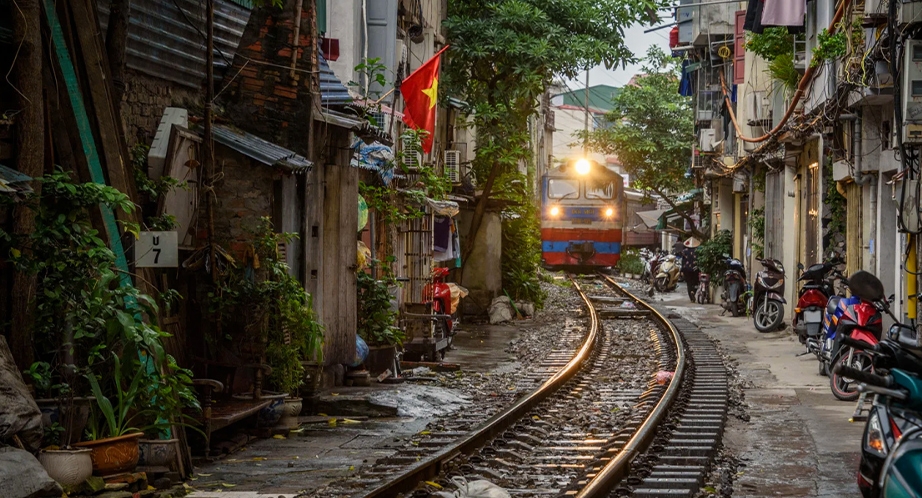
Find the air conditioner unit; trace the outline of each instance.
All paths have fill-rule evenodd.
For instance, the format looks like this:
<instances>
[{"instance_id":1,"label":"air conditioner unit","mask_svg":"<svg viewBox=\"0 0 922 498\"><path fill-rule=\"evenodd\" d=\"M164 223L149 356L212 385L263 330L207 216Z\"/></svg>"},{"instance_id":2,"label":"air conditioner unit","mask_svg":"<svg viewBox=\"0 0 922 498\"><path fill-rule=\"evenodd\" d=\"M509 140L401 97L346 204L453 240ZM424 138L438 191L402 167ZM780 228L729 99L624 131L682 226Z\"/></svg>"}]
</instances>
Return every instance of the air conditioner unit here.
<instances>
[{"instance_id":1,"label":"air conditioner unit","mask_svg":"<svg viewBox=\"0 0 922 498\"><path fill-rule=\"evenodd\" d=\"M906 40L904 49L902 92L903 121L902 134L902 139L904 143L922 144L922 40Z\"/></svg>"},{"instance_id":2,"label":"air conditioner unit","mask_svg":"<svg viewBox=\"0 0 922 498\"><path fill-rule=\"evenodd\" d=\"M748 185L745 178L741 175L735 175L733 178L733 193L744 193L748 191Z\"/></svg>"},{"instance_id":3,"label":"air conditioner unit","mask_svg":"<svg viewBox=\"0 0 922 498\"><path fill-rule=\"evenodd\" d=\"M706 128L699 131L699 152L714 152L714 145L716 141L716 129L710 128Z\"/></svg>"},{"instance_id":4,"label":"air conditioner unit","mask_svg":"<svg viewBox=\"0 0 922 498\"><path fill-rule=\"evenodd\" d=\"M901 1L897 3L899 9L898 16L898 22L902 25L915 23L922 19L922 1L917 0L915 1Z\"/></svg>"},{"instance_id":5,"label":"air conditioner unit","mask_svg":"<svg viewBox=\"0 0 922 498\"><path fill-rule=\"evenodd\" d=\"M460 162L461 158L459 150L446 150L444 154L444 168L445 174L450 182L454 184L461 184L461 179Z\"/></svg>"}]
</instances>

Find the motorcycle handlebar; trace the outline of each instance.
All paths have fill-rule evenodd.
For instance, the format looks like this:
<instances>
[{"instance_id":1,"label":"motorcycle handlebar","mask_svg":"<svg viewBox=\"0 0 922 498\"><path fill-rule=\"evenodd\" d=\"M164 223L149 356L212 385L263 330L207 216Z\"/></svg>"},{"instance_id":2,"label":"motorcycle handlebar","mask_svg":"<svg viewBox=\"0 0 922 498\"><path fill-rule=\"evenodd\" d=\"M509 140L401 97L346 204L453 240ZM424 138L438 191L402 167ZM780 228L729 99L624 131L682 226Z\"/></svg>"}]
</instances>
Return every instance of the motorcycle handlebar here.
<instances>
[{"instance_id":1,"label":"motorcycle handlebar","mask_svg":"<svg viewBox=\"0 0 922 498\"><path fill-rule=\"evenodd\" d=\"M860 382L875 386L884 387L891 387L893 384L893 380L891 376L882 376L856 369L840 364L835 367L834 372L839 375L852 378Z\"/></svg>"},{"instance_id":2,"label":"motorcycle handlebar","mask_svg":"<svg viewBox=\"0 0 922 498\"><path fill-rule=\"evenodd\" d=\"M861 350L878 351L878 346L876 345L870 344L863 341L856 340L846 336L843 336L841 340L843 345L852 347Z\"/></svg>"}]
</instances>

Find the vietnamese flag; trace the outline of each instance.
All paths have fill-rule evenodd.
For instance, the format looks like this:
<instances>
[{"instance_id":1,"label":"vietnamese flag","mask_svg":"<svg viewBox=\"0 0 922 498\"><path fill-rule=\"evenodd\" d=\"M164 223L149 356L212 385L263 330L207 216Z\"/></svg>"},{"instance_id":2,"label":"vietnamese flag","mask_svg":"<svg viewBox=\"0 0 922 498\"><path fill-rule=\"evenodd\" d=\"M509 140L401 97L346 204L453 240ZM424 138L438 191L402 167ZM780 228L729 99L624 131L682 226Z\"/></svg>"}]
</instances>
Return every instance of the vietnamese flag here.
<instances>
[{"instance_id":1,"label":"vietnamese flag","mask_svg":"<svg viewBox=\"0 0 922 498\"><path fill-rule=\"evenodd\" d=\"M430 154L434 137L436 107L438 92L439 62L440 55L448 48L447 44L429 60L403 80L400 90L405 102L403 121L409 126L417 130L424 130L428 132L427 136L422 140L422 148L425 153Z\"/></svg>"}]
</instances>

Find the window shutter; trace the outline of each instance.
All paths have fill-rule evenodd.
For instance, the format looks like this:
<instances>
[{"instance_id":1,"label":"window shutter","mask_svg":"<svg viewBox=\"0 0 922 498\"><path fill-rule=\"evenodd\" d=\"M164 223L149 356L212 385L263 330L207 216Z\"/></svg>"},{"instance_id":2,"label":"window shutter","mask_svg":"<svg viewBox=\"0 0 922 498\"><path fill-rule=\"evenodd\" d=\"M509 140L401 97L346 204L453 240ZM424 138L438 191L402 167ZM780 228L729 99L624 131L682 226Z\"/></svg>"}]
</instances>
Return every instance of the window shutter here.
<instances>
[{"instance_id":1,"label":"window shutter","mask_svg":"<svg viewBox=\"0 0 922 498\"><path fill-rule=\"evenodd\" d=\"M733 84L740 84L744 83L745 77L745 32L743 28L745 21L746 11L736 11L735 16L734 60L733 77Z\"/></svg>"}]
</instances>

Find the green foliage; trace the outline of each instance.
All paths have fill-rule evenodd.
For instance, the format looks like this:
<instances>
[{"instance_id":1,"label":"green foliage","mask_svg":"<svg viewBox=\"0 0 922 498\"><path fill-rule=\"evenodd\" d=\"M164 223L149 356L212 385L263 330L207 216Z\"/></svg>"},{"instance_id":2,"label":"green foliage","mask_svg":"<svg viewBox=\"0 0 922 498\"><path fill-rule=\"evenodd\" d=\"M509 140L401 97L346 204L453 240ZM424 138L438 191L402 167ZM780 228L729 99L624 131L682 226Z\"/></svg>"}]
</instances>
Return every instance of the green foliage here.
<instances>
[{"instance_id":1,"label":"green foliage","mask_svg":"<svg viewBox=\"0 0 922 498\"><path fill-rule=\"evenodd\" d=\"M686 176L692 146L695 140L692 105L690 98L679 95L678 91L680 62L663 52L661 48L654 46L648 51L643 70L644 75L636 79L637 85L627 86L613 100L614 107L605 119L611 126L598 129L589 133L590 149L618 156L625 170L630 176L634 187L647 193L660 195L673 204L668 194L678 195L693 187L691 179Z\"/></svg>"},{"instance_id":2,"label":"green foliage","mask_svg":"<svg viewBox=\"0 0 922 498\"><path fill-rule=\"evenodd\" d=\"M696 257L698 267L701 271L709 274L712 281L722 285L725 256L732 253L732 233L728 230L721 230L715 234L715 236L704 242L697 248Z\"/></svg>"},{"instance_id":3,"label":"green foliage","mask_svg":"<svg viewBox=\"0 0 922 498\"><path fill-rule=\"evenodd\" d=\"M26 205L36 211L36 226L32 233L19 237L0 231L3 251L18 270L37 276L38 285L35 302L34 346L39 361L27 371L38 389L58 399L89 391L90 386L81 383L81 374L92 375L101 380L100 388L106 393L113 392L114 357L120 354L125 369L139 369L142 355L153 362L153 369L143 369L143 385L158 386L161 380L158 372L165 367L166 356L162 342L165 333L144 318L155 321L159 307L153 298L141 292L119 274L115 256L90 223L90 211L101 205L130 212L134 208L127 196L113 188L93 183L73 183L67 173L57 171L42 178L41 198L31 198ZM190 382L172 383L172 392L181 399L192 399ZM159 407L142 402L137 408L155 410ZM73 364L65 364L65 358L72 358ZM135 232L138 227L126 227Z\"/></svg>"},{"instance_id":4,"label":"green foliage","mask_svg":"<svg viewBox=\"0 0 922 498\"><path fill-rule=\"evenodd\" d=\"M640 257L638 249L629 248L623 250L617 266L622 274L628 273L640 275L643 274L644 264Z\"/></svg>"},{"instance_id":5,"label":"green foliage","mask_svg":"<svg viewBox=\"0 0 922 498\"><path fill-rule=\"evenodd\" d=\"M303 361L322 361L323 329L313 310L311 297L297 279L290 275L288 265L279 257L278 246L293 239L295 234L274 232L270 218L262 217L252 232L252 245L255 256L253 268L236 268L217 284L217 288L208 294L208 308L215 318L219 329L226 334L219 339L233 339L234 332L245 340L265 342L267 360L273 369L268 378L269 386L286 393L294 393L303 381Z\"/></svg>"},{"instance_id":6,"label":"green foliage","mask_svg":"<svg viewBox=\"0 0 922 498\"><path fill-rule=\"evenodd\" d=\"M410 192L418 192L427 197L437 200L443 200L451 190L451 183L445 175L437 173L432 166L424 164L414 165L412 172L405 159L411 154L415 155L421 153L421 141L425 133L417 130L407 129L401 134L401 143L410 144L410 147L404 149L398 156L398 169L405 174L414 174L417 178L417 183L410 186Z\"/></svg>"},{"instance_id":7,"label":"green foliage","mask_svg":"<svg viewBox=\"0 0 922 498\"><path fill-rule=\"evenodd\" d=\"M780 56L789 54L793 55L795 37L789 34L786 27L768 27L763 30L763 33L746 32L746 37L745 50L761 57L767 61L771 61Z\"/></svg>"},{"instance_id":8,"label":"green foliage","mask_svg":"<svg viewBox=\"0 0 922 498\"><path fill-rule=\"evenodd\" d=\"M751 243L753 255L757 258L764 258L764 252L765 220L765 215L764 208L754 208L751 212L748 220L748 224L751 229L752 238Z\"/></svg>"},{"instance_id":9,"label":"green foliage","mask_svg":"<svg viewBox=\"0 0 922 498\"><path fill-rule=\"evenodd\" d=\"M144 144L138 143L130 150L131 160L136 185L139 193L149 201L155 201L174 188L189 188L185 183L181 183L176 179L167 175L163 175L157 179L151 179L147 173L147 157L150 147ZM176 220L175 216L164 213L158 216L148 216L145 221L148 228L155 231L168 231L176 228Z\"/></svg>"},{"instance_id":10,"label":"green foliage","mask_svg":"<svg viewBox=\"0 0 922 498\"><path fill-rule=\"evenodd\" d=\"M379 87L383 87L387 85L386 73L388 69L386 65L382 63L380 58L365 59L353 68L355 73L360 74L365 83L376 83ZM380 92L366 93L363 82L349 81L348 86L352 87L366 99L377 100L380 96ZM380 127L382 123L378 123L367 114L366 117L372 125ZM377 110L381 107L376 106L372 109Z\"/></svg>"},{"instance_id":11,"label":"green foliage","mask_svg":"<svg viewBox=\"0 0 922 498\"><path fill-rule=\"evenodd\" d=\"M768 72L772 77L782 83L787 90L794 91L800 83L801 75L795 66L793 53L786 53L778 56L768 62Z\"/></svg>"},{"instance_id":12,"label":"green foliage","mask_svg":"<svg viewBox=\"0 0 922 498\"><path fill-rule=\"evenodd\" d=\"M503 249L501 257L501 265L503 273L503 286L513 299L517 301L522 300L532 302L538 307L542 307L546 298L546 293L541 286L539 269L541 262L540 246L541 248L540 224L537 206L528 198L522 200L523 204L519 206L503 220Z\"/></svg>"},{"instance_id":13,"label":"green foliage","mask_svg":"<svg viewBox=\"0 0 922 498\"><path fill-rule=\"evenodd\" d=\"M370 273L363 271L357 272L358 310L358 318L357 327L359 336L370 346L382 346L401 345L405 338L403 330L396 326L397 313L391 309L391 297L389 287L397 285L395 278L388 270L386 265L382 265L377 261L372 261L371 266L376 268L380 278L374 278Z\"/></svg>"},{"instance_id":14,"label":"green foliage","mask_svg":"<svg viewBox=\"0 0 922 498\"><path fill-rule=\"evenodd\" d=\"M817 66L822 62L829 60L833 60L845 56L848 48L848 35L840 30L834 34L830 34L825 27L817 36L818 45L813 50L813 57L811 61L811 66Z\"/></svg>"}]
</instances>

